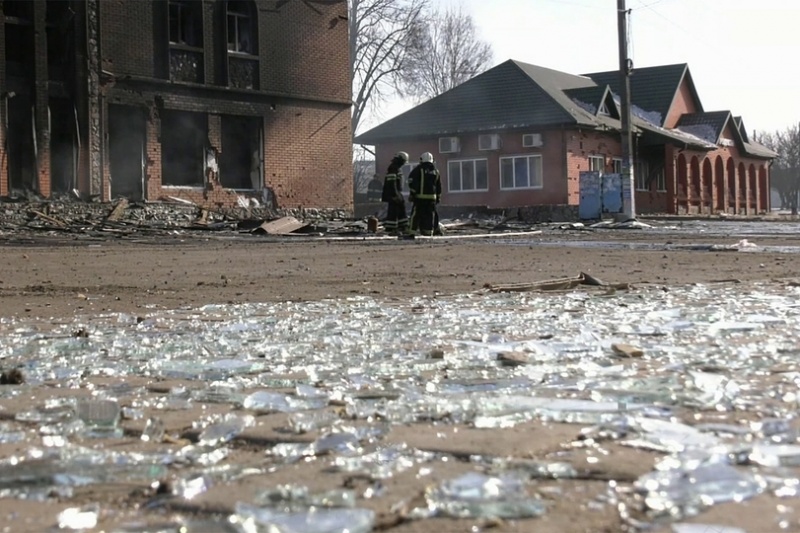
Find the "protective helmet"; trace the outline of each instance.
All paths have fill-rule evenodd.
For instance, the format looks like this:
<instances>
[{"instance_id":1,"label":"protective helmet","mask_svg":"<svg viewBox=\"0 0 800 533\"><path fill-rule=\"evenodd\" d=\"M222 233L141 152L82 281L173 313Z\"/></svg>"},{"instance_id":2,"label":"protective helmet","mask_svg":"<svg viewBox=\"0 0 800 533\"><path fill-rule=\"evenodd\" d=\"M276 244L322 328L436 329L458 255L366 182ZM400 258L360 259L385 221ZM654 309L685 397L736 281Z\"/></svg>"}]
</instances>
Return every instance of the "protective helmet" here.
<instances>
[{"instance_id":1,"label":"protective helmet","mask_svg":"<svg viewBox=\"0 0 800 533\"><path fill-rule=\"evenodd\" d=\"M433 163L434 161L433 155L429 152L424 152L420 157L420 162L423 163Z\"/></svg>"},{"instance_id":2,"label":"protective helmet","mask_svg":"<svg viewBox=\"0 0 800 533\"><path fill-rule=\"evenodd\" d=\"M401 151L400 151L395 154L395 158L402 159L404 163L408 162L409 158L409 157L408 153Z\"/></svg>"}]
</instances>

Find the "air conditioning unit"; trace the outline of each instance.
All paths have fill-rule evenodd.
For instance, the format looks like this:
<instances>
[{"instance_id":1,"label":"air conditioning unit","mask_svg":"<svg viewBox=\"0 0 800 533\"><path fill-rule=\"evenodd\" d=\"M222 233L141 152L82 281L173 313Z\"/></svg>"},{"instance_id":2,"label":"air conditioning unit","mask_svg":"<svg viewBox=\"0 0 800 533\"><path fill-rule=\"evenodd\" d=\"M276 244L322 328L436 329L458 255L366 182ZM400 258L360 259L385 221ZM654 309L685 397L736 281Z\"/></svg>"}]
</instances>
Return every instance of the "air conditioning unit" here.
<instances>
[{"instance_id":1,"label":"air conditioning unit","mask_svg":"<svg viewBox=\"0 0 800 533\"><path fill-rule=\"evenodd\" d=\"M439 139L439 153L456 153L460 151L459 137L443 137Z\"/></svg>"},{"instance_id":2,"label":"air conditioning unit","mask_svg":"<svg viewBox=\"0 0 800 533\"><path fill-rule=\"evenodd\" d=\"M479 150L483 151L492 150L496 150L500 148L500 136L497 134L485 134L483 135L479 135L478 143L479 145Z\"/></svg>"},{"instance_id":3,"label":"air conditioning unit","mask_svg":"<svg viewBox=\"0 0 800 533\"><path fill-rule=\"evenodd\" d=\"M523 134L522 141L523 147L529 148L532 147L539 147L543 146L543 142L542 135L538 133L532 133L530 134Z\"/></svg>"}]
</instances>

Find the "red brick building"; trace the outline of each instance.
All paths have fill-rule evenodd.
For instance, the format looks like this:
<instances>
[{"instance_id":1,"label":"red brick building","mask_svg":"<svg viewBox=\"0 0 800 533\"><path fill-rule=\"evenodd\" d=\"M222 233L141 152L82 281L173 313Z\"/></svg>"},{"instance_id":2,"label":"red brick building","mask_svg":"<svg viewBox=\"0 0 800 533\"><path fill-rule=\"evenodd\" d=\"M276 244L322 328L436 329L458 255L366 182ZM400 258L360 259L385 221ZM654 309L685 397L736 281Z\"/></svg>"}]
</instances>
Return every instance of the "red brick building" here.
<instances>
[{"instance_id":1,"label":"red brick building","mask_svg":"<svg viewBox=\"0 0 800 533\"><path fill-rule=\"evenodd\" d=\"M350 128L350 88L346 1L317 4L271 0L144 0L115 2L96 0L2 1L0 81L0 196L30 190L45 197L77 190L85 197L157 200L163 197L177 197L208 205L232 205L241 198L255 197L284 207L352 207L352 150Z\"/></svg>"},{"instance_id":2,"label":"red brick building","mask_svg":"<svg viewBox=\"0 0 800 533\"><path fill-rule=\"evenodd\" d=\"M414 157L427 150L434 154L443 178L443 205L500 208L552 205L579 205L579 176L582 171L620 172L622 161L618 71L604 72L579 76L510 60L358 136L355 142L376 147L377 168L385 168L396 150L408 151ZM776 154L748 138L742 119L726 111L704 112L687 65L680 64L636 69L631 78L631 98L633 103L635 200L638 213L707 213L720 212L752 214L769 210L769 164Z\"/></svg>"}]
</instances>

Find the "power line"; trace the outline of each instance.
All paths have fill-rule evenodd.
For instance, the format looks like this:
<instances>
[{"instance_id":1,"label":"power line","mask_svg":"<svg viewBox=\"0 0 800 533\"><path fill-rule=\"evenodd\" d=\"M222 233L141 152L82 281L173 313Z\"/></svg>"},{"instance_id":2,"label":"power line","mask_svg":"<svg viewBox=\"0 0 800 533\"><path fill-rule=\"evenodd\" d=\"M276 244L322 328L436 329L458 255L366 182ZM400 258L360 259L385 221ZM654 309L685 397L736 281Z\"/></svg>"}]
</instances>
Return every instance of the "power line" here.
<instances>
[{"instance_id":1,"label":"power line","mask_svg":"<svg viewBox=\"0 0 800 533\"><path fill-rule=\"evenodd\" d=\"M703 44L716 53L720 54L722 51L715 45L699 37L698 33L690 31L673 20L651 7L652 6L665 0L653 0L652 2L640 5L635 9L640 9L645 8L672 25L687 35L688 35L694 39L699 43Z\"/></svg>"}]
</instances>

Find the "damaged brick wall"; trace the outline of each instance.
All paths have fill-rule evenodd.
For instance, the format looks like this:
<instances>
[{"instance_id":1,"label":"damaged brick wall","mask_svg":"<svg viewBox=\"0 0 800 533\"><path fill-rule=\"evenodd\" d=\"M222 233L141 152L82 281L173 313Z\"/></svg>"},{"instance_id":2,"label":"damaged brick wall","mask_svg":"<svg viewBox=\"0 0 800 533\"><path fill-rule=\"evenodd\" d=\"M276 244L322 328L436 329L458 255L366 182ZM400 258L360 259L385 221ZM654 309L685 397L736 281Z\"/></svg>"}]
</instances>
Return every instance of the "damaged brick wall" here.
<instances>
[{"instance_id":1,"label":"damaged brick wall","mask_svg":"<svg viewBox=\"0 0 800 533\"><path fill-rule=\"evenodd\" d=\"M9 193L9 188L8 159L6 151L6 136L5 125L7 122L7 97L6 72L5 61L0 61L0 196L7 196ZM0 57L5 57L5 25L0 23ZM0 14L2 13L3 5L0 1Z\"/></svg>"},{"instance_id":2,"label":"damaged brick wall","mask_svg":"<svg viewBox=\"0 0 800 533\"><path fill-rule=\"evenodd\" d=\"M202 0L203 40L203 83L169 82L169 30L167 1L113 2L90 0L75 2L77 86L74 95L81 140L76 183L82 195L111 200L111 179L109 105L133 106L145 113L142 137L144 141L144 197L154 201L166 195L179 196L204 204L236 204L240 194L215 185L208 187L163 187L162 179L161 110L188 111L207 115L210 144L222 151L221 117L229 116L254 117L263 124L261 182L251 173L252 194L261 199L262 186L274 193L276 207L342 207L352 209L352 150L350 128L350 87L348 71L348 46L345 2L311 9L306 3L292 2L278 8L274 0L256 0L259 90L240 90L228 86L224 1ZM46 1L35 0L37 25L42 25L36 36L37 46L46 53L36 59L37 86L35 105L38 155L38 182L43 193L48 196L51 187L48 120ZM7 159L0 157L0 193L7 194L9 186ZM0 60L0 89L5 90L5 64Z\"/></svg>"},{"instance_id":3,"label":"damaged brick wall","mask_svg":"<svg viewBox=\"0 0 800 533\"><path fill-rule=\"evenodd\" d=\"M337 109L333 106L318 105L314 106L280 105L265 120L265 154L266 184L273 189L280 208L307 207L321 207L328 208L339 207L352 208L352 149L350 133L350 109Z\"/></svg>"},{"instance_id":4,"label":"damaged brick wall","mask_svg":"<svg viewBox=\"0 0 800 533\"><path fill-rule=\"evenodd\" d=\"M35 62L34 66L35 84L34 116L36 144L36 160L37 178L34 186L38 188L38 192L46 196L50 194L51 185L50 180L50 136L48 106L48 68L46 32L37 30L34 34L35 42ZM37 1L33 6L35 28L44 28L46 23L46 13L45 4Z\"/></svg>"},{"instance_id":5,"label":"damaged brick wall","mask_svg":"<svg viewBox=\"0 0 800 533\"><path fill-rule=\"evenodd\" d=\"M85 4L87 27L87 93L88 115L87 141L88 159L89 195L101 195L103 190L103 170L101 154L102 148L101 113L100 58L100 0L86 0Z\"/></svg>"}]
</instances>

